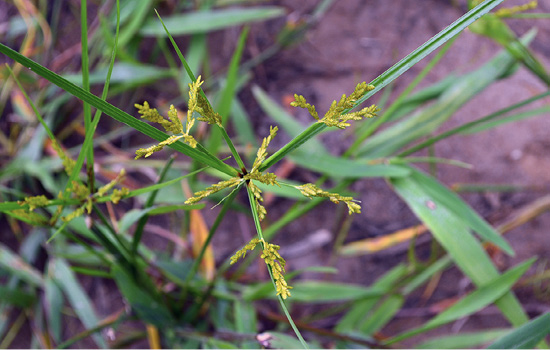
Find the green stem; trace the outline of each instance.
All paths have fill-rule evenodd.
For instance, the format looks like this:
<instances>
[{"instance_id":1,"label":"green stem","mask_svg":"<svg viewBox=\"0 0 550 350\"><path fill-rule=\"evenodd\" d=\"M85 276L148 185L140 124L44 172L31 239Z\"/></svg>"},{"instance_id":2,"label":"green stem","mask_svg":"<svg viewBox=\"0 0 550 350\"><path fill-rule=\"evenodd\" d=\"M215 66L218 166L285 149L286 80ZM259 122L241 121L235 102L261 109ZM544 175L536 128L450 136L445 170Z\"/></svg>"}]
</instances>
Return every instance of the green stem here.
<instances>
[{"instance_id":1,"label":"green stem","mask_svg":"<svg viewBox=\"0 0 550 350\"><path fill-rule=\"evenodd\" d=\"M397 157L405 157L420 150L424 148L432 145L441 140L453 135L460 133L469 129L477 125L479 125L489 121L509 112L516 109L548 96L550 96L550 92L546 92L523 101L495 112L485 117L472 122L467 123L429 139L398 154Z\"/></svg>"},{"instance_id":2,"label":"green stem","mask_svg":"<svg viewBox=\"0 0 550 350\"><path fill-rule=\"evenodd\" d=\"M366 129L361 133L350 147L344 154L345 158L355 153L365 139L369 137L378 127L384 123L391 117L413 90L426 76L447 52L459 35L457 35L447 42L437 54L404 90L386 111L378 118L377 118L370 123L366 124Z\"/></svg>"},{"instance_id":3,"label":"green stem","mask_svg":"<svg viewBox=\"0 0 550 350\"><path fill-rule=\"evenodd\" d=\"M260 172L262 172L269 168L283 158L288 154L300 146L319 133L327 127L324 123L314 123L305 130L276 152L263 162L259 169Z\"/></svg>"},{"instance_id":4,"label":"green stem","mask_svg":"<svg viewBox=\"0 0 550 350\"><path fill-rule=\"evenodd\" d=\"M240 156L235 147L232 141L226 131L224 127L219 127L220 132L221 131L222 135L225 140L227 145L228 145L233 156L242 172L246 168L243 161Z\"/></svg>"},{"instance_id":5,"label":"green stem","mask_svg":"<svg viewBox=\"0 0 550 350\"><path fill-rule=\"evenodd\" d=\"M463 30L472 23L502 2L504 0L487 0L474 8L437 34L423 44L372 81L369 85L374 85L374 89L368 92L362 97L355 102L352 108L344 110L342 114L347 113L364 102L376 93L415 65L424 58ZM319 133L327 126L323 124L315 123L280 149L264 162L260 169L261 172L273 165L294 149Z\"/></svg>"},{"instance_id":6,"label":"green stem","mask_svg":"<svg viewBox=\"0 0 550 350\"><path fill-rule=\"evenodd\" d=\"M258 237L259 237L262 247L262 249L265 249L265 241L263 235L259 217L256 206L256 200L253 193L249 186L247 186L247 191L249 199L250 206L254 221ZM305 349L310 349L295 324L282 297L279 295L277 295L280 304L283 311L296 335ZM276 289L276 284L272 272L271 267L267 264L268 271L272 282L275 289Z\"/></svg>"},{"instance_id":7,"label":"green stem","mask_svg":"<svg viewBox=\"0 0 550 350\"><path fill-rule=\"evenodd\" d=\"M130 251L127 246L126 247L127 242L123 242L120 236L114 229L109 222L101 210L94 203L93 207L94 211L97 215L102 223L108 230L121 249L117 249L122 256L127 260L131 257Z\"/></svg>"},{"instance_id":8,"label":"green stem","mask_svg":"<svg viewBox=\"0 0 550 350\"><path fill-rule=\"evenodd\" d=\"M81 51L82 79L83 89L90 93L89 70L88 44L87 37L88 33L87 26L87 0L81 0ZM91 194L95 192L94 187L95 178L94 167L94 158L93 147L90 147L86 153L86 166L88 178L88 185ZM92 121L90 105L86 102L84 102L83 107L85 131L88 130L91 126Z\"/></svg>"}]
</instances>

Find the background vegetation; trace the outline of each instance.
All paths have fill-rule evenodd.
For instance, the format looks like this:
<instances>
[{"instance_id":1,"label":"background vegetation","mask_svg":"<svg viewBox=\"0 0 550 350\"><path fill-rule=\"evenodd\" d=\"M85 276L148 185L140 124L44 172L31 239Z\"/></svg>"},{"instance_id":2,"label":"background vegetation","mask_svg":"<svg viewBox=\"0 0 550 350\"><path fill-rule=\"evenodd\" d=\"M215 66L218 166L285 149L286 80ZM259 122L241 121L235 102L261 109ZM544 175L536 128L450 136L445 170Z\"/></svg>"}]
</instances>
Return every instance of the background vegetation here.
<instances>
[{"instance_id":1,"label":"background vegetation","mask_svg":"<svg viewBox=\"0 0 550 350\"><path fill-rule=\"evenodd\" d=\"M550 202L539 189L511 184L462 185L449 189L438 178L442 167L471 167L466 162L436 157L436 144L451 137L459 138L548 113L548 71L529 45L540 40L536 28L548 15L531 1L497 7L502 1L447 2L446 6L460 9L463 15L400 61L386 62L389 69L346 83L347 90L318 103L318 114L323 116L331 100L350 93L358 82L369 79L375 88L351 104L363 108L375 101L381 110L375 118L355 122L347 129L330 128L287 107L295 92L313 101L305 91L283 91L284 104L266 91L266 74L284 74L279 57L298 45L328 17L336 2L327 0L314 2L298 17L282 4L259 1L15 1L1 4L0 67L1 218L4 229L0 233L0 347L159 347L194 348L397 347L404 346L458 348L488 345L499 348L546 346L544 338L550 331L548 308L527 308L548 298L547 257L528 256L511 267L501 261L517 249L500 235L546 212ZM140 121L133 104L147 101L165 116L172 103L185 116L190 84L199 73L205 81L203 92L222 119L220 127L197 124L191 132L200 145L196 150L179 141L147 158L135 159L135 151L166 139L164 130ZM350 235L362 214L349 216L345 204L335 205L322 198L307 199L294 186L311 182L328 191L363 199L362 187L375 181L392 190L407 209L390 220L399 224L408 216L417 221L373 238ZM194 193L237 174L243 162L249 171L270 125L278 125L280 133L269 146L269 155L258 169L273 171L286 187L260 185L268 213L260 225L252 194L241 191L217 192L198 204L184 204ZM527 72L542 85L517 103L505 103L462 124L452 120L483 91L499 88L519 71ZM498 49L480 66L468 72L449 71L433 83L423 81L444 60L465 30L493 41ZM256 251L231 267L230 257L258 234L281 247L292 295L284 301L276 295L268 270ZM535 193L536 200L516 210L494 227L454 192ZM445 326L461 322L489 307L496 308L489 324L472 333L455 333ZM376 276L358 277L350 260L380 253L384 268ZM328 249L320 254L323 264L301 265L292 259L319 249L328 239ZM429 312L406 324L400 316L416 305L430 304ZM452 296L440 291L445 276L466 276L466 287L454 282ZM306 238L300 228L312 221L322 222L326 228ZM509 18L526 20L532 30L519 33L510 28ZM334 60L335 72L344 63ZM404 255L394 251L405 244ZM408 82L396 89L401 78Z\"/></svg>"}]
</instances>

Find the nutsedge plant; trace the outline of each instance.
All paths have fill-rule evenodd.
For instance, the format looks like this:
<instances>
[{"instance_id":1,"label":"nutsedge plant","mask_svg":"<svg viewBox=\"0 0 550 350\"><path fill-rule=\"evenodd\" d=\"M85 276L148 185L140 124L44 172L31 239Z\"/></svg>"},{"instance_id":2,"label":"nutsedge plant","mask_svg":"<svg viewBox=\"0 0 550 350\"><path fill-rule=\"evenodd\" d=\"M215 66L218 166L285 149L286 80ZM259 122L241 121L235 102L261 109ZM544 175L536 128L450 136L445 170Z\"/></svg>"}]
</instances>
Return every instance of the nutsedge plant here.
<instances>
[{"instance_id":1,"label":"nutsedge plant","mask_svg":"<svg viewBox=\"0 0 550 350\"><path fill-rule=\"evenodd\" d=\"M442 110L459 107L446 102L448 85L441 88L440 99L433 104L446 106L433 115L428 108L420 117L413 115L381 131L376 129L398 111L424 73L380 116L368 123L356 123L356 139L353 146L339 158L326 156L342 165L334 191L323 190L323 181L335 175L318 171L324 175L317 183L291 184L279 179L272 169L274 165L326 128L345 129L355 121L376 117L380 109L375 105L360 109L364 102L433 51L447 43L438 54L442 56L457 34L499 4L502 0L470 1L477 6L371 82L358 84L352 92L334 101L323 115L301 95L295 94L291 106L306 109L313 119L309 126L275 153L269 149L280 128L271 126L249 164L245 165L225 128L230 104L219 104L214 108L202 89L205 83L200 75L196 78L165 26L166 38L170 39L190 79L188 95L183 83L180 88L187 101L187 110L182 113L177 107L181 101L170 103L165 115L159 111L165 108L136 100L137 118L106 102L106 88L102 99L91 94L87 82L87 46L83 36L82 45L83 89L71 83L21 54L0 43L0 51L85 102L85 138L78 159L73 160L58 141L27 97L46 131L68 180L64 189L37 196L18 195L17 201L0 203L1 212L32 225L54 228L50 240L58 234L63 233L50 247L64 249L65 238L76 243L70 247L83 249L102 263L95 269L65 263L63 255L53 255L48 264L53 268L42 274L36 273L20 259L0 245L0 258L8 256L9 266L23 266L22 274L33 288L44 288L47 299L57 295L57 283L63 289L76 312L99 346L106 347L98 331L127 317L136 317L145 323L151 347L160 347L159 330L170 345L182 345L177 338L203 337L195 331L196 322L202 322L206 305L213 311L217 303L234 306L235 334L248 335L257 331L257 325L246 329L243 320L257 317L250 301L266 297L249 297L253 287L231 282L224 284L236 289L226 293L216 288L228 266L241 262L242 270L250 260L243 261L248 253L258 249L274 286L271 296L275 295L302 345L307 347L285 304L286 300L304 301L301 281L291 282L280 246L271 242L274 232L305 213L324 199L346 207L348 215L362 212L360 201L340 193L364 174L357 177L355 169L365 170L382 169L376 176L386 179L443 247L446 255L439 250L435 262L423 263L410 252L410 264L396 266L372 286L382 294L366 303L363 296L349 300L351 307L334 328L334 334L350 338L344 345L357 344L379 347L393 343L453 319L464 317L464 310L473 310L494 303L515 326L528 321L524 311L511 290L512 286L533 261L529 261L501 275L493 265L475 234L509 253L512 249L500 235L456 196L435 179L408 165L421 157L406 157L452 134L471 128L473 123L434 137L430 128L418 131L413 128L426 124L426 120L440 123L452 113L439 120ZM91 118L90 106L106 114L157 141L152 145L135 150L134 159L150 158L154 153L169 147L227 176L220 181L190 193L184 203L173 206L155 206L155 197L159 189L191 178L206 168L196 170L175 179L164 181L173 161L173 157L163 165L157 184L131 191L121 186L126 175L124 169L101 185L94 182L94 132L100 117ZM180 259L160 261L141 241L149 215L202 208L201 201L229 189L232 193L222 199L223 206L211 229L192 237L202 244L201 251L189 253L193 260L191 269ZM372 344L364 339L372 339L402 307L407 295L454 263L478 288L457 307L449 309L424 326ZM236 194L240 189L247 192L257 234L221 266L213 280L196 278L202 260L211 259L205 251ZM113 279L133 311L101 323L86 302L86 293L72 288L76 283L75 272ZM260 222L268 216L264 201L263 185L288 188L311 200L293 206L284 217L267 227ZM457 94L466 101L491 82L505 75L517 61L499 56L486 74L481 70L478 79L459 79L469 84ZM108 210L124 199L149 193L142 209L129 212L119 221L110 210L108 218L97 205L107 203ZM227 89L222 90L222 101L234 100L240 57L247 33L244 29L227 75ZM232 167L219 158L215 144L223 138L238 167ZM496 12L497 19L508 17L534 7L537 2L533 2ZM160 51L164 52L179 84L179 70L163 40L159 40ZM210 141L199 137L194 128L200 121L211 126ZM360 286L336 285L320 280L321 288L344 290L349 287L355 292ZM70 346L78 336L62 342L61 335L54 335L54 344L62 348ZM87 215L86 229L81 231L71 229ZM524 58L533 70L543 76L535 61ZM307 296L309 301L327 301L326 296ZM402 149L425 136L429 139L408 149ZM85 161L87 172L87 182L79 176ZM227 321L225 315L216 319L215 328ZM478 122L498 122L495 116L488 116ZM132 214L140 214L131 233ZM86 1L82 0L82 18L86 18ZM161 279L152 278L151 270L161 275ZM392 135L393 126L404 128ZM136 6L146 6L148 2L139 2ZM116 52L117 33L112 52ZM436 57L424 70L437 62ZM434 163L436 157L424 157ZM323 1L322 8L331 1ZM191 332L184 328L191 324ZM113 69L114 55L109 70Z\"/></svg>"},{"instance_id":2,"label":"nutsedge plant","mask_svg":"<svg viewBox=\"0 0 550 350\"><path fill-rule=\"evenodd\" d=\"M265 207L261 204L264 200L262 196L262 192L255 182L279 187L283 185L293 187L298 190L307 198L328 198L334 203L344 202L347 206L349 214L361 213L361 206L351 197L325 191L313 184L309 183L301 185L289 185L279 181L274 173L260 170L268 154L268 146L277 133L278 128L271 126L269 135L263 139L262 143L257 152L252 166L249 171L243 166L238 174L230 179L221 181L210 186L203 190L195 192L193 196L186 200L184 204L194 204L213 194L226 189L246 187L250 197L254 217L259 221L263 220L267 214ZM142 118L161 125L166 131L174 134L158 144L136 150L136 158L146 157L181 139L194 149L198 143L190 133L196 119L216 126L223 130L220 115L215 112L201 90L203 82L200 75L195 81L189 84L189 98L185 132L175 107L171 104L168 114L168 118L161 116L157 110L150 107L147 101L140 105L135 105ZM343 129L350 126L349 121L356 121L374 117L379 110L377 106L373 105L356 112L345 112L353 107L355 102L375 87L364 82L357 85L353 92L348 97L344 94L338 102L334 101L323 118L319 118L314 106L306 102L303 96L295 95L295 101L291 103L292 106L306 108L317 122L332 127ZM246 255L246 251L254 249L260 243L262 247L262 258L270 270L276 290L276 294L284 299L291 296L290 287L284 277L286 262L278 252L280 247L265 241L262 235L260 226L256 224L258 237L253 239L231 258L231 264L235 263L238 259Z\"/></svg>"}]
</instances>

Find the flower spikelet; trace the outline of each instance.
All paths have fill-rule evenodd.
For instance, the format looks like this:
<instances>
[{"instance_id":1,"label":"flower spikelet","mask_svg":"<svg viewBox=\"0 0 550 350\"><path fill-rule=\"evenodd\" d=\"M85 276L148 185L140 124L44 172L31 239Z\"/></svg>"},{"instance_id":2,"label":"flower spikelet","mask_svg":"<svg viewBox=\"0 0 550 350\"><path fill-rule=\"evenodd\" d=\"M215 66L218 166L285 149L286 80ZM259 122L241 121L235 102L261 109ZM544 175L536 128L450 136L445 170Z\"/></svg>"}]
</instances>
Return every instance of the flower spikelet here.
<instances>
[{"instance_id":1,"label":"flower spikelet","mask_svg":"<svg viewBox=\"0 0 550 350\"><path fill-rule=\"evenodd\" d=\"M82 200L88 198L90 194L90 191L88 187L76 181L72 181L72 191L78 199Z\"/></svg>"},{"instance_id":2,"label":"flower spikelet","mask_svg":"<svg viewBox=\"0 0 550 350\"><path fill-rule=\"evenodd\" d=\"M47 219L46 219L41 215L34 212L23 209L15 209L17 210L10 211L9 214L20 220L21 220L25 221L34 225L45 225L45 226L49 225L49 223Z\"/></svg>"},{"instance_id":3,"label":"flower spikelet","mask_svg":"<svg viewBox=\"0 0 550 350\"><path fill-rule=\"evenodd\" d=\"M292 295L289 290L293 288L289 286L284 277L286 261L282 257L279 253L280 246L266 242L264 240L264 248L261 257L265 262L271 269L277 292L277 295L279 295L284 299Z\"/></svg>"},{"instance_id":4,"label":"flower spikelet","mask_svg":"<svg viewBox=\"0 0 550 350\"><path fill-rule=\"evenodd\" d=\"M123 187L122 189L114 189L112 194L110 198L112 203L117 205L122 198L130 193L130 190L127 188Z\"/></svg>"},{"instance_id":5,"label":"flower spikelet","mask_svg":"<svg viewBox=\"0 0 550 350\"><path fill-rule=\"evenodd\" d=\"M526 11L528 10L537 8L538 4L538 0L534 0L525 4L511 7L509 8L503 8L496 11L495 14L498 17L508 17L517 13Z\"/></svg>"},{"instance_id":6,"label":"flower spikelet","mask_svg":"<svg viewBox=\"0 0 550 350\"><path fill-rule=\"evenodd\" d=\"M175 133L178 133L181 128L181 123L178 118L178 123L174 123L174 121L166 119L158 112L156 108L150 108L148 101L144 101L143 105L135 104L134 106L138 109L138 113L141 114L141 118L156 123L161 124L165 129L167 131ZM172 111L173 106L169 107Z\"/></svg>"},{"instance_id":7,"label":"flower spikelet","mask_svg":"<svg viewBox=\"0 0 550 350\"><path fill-rule=\"evenodd\" d=\"M230 263L231 265L235 263L241 258L245 258L247 251L251 251L254 250L256 246L260 241L258 238L253 238L250 242L246 244L243 248L236 252L230 259Z\"/></svg>"},{"instance_id":8,"label":"flower spikelet","mask_svg":"<svg viewBox=\"0 0 550 350\"><path fill-rule=\"evenodd\" d=\"M243 179L248 180L256 180L262 183L269 185L276 185L280 187L280 185L276 180L277 176L273 173L269 173L267 172L263 174L257 171L255 172L244 175Z\"/></svg>"},{"instance_id":9,"label":"flower spikelet","mask_svg":"<svg viewBox=\"0 0 550 350\"><path fill-rule=\"evenodd\" d=\"M269 144L276 135L277 131L278 131L278 127L276 127L270 126L270 134L268 137L264 138L261 147L259 148L257 152L257 156L253 164L253 166L251 170L251 173L256 172L267 157L267 149Z\"/></svg>"},{"instance_id":10,"label":"flower spikelet","mask_svg":"<svg viewBox=\"0 0 550 350\"><path fill-rule=\"evenodd\" d=\"M136 151L136 155L135 159L140 159L138 158L144 157L146 158L153 154L154 152L162 150L165 147L163 146L158 145L154 145L147 148L141 148L137 150Z\"/></svg>"},{"instance_id":11,"label":"flower spikelet","mask_svg":"<svg viewBox=\"0 0 550 350\"><path fill-rule=\"evenodd\" d=\"M303 95L294 94L295 101L291 102L290 105L294 107L297 107L306 108L309 112L315 119L319 121L319 117L317 112L316 111L315 106L312 105L308 103L307 102Z\"/></svg>"},{"instance_id":12,"label":"flower spikelet","mask_svg":"<svg viewBox=\"0 0 550 350\"><path fill-rule=\"evenodd\" d=\"M166 146L170 145L183 138L188 145L195 148L197 143L193 136L184 133L180 135L173 135L156 145L151 146L147 148L141 148L136 151L136 155L135 159L139 159L139 158L143 157L147 158L155 152L162 150Z\"/></svg>"},{"instance_id":13,"label":"flower spikelet","mask_svg":"<svg viewBox=\"0 0 550 350\"><path fill-rule=\"evenodd\" d=\"M162 150L166 146L172 144L181 139L182 139L190 146L194 148L196 147L197 141L190 134L190 130L194 123L194 119L188 116L186 124L186 130L184 133L183 125L178 116L177 109L171 104L168 113L168 119L163 118L156 109L151 109L147 101L145 101L143 105L135 104L135 106L144 119L161 124L167 131L176 134L171 136L157 145L154 145L147 148L141 148L137 150L135 160L143 157L147 158L155 152Z\"/></svg>"},{"instance_id":14,"label":"flower spikelet","mask_svg":"<svg viewBox=\"0 0 550 350\"><path fill-rule=\"evenodd\" d=\"M203 121L209 124L215 124L221 127L222 123L221 116L213 110L211 106L201 93L201 85L205 82L201 80L201 76L199 76L195 82L189 84L189 98L187 120L189 130L194 122L193 116L193 112L196 112L201 115L197 120Z\"/></svg>"},{"instance_id":15,"label":"flower spikelet","mask_svg":"<svg viewBox=\"0 0 550 350\"><path fill-rule=\"evenodd\" d=\"M344 112L354 107L355 102L367 93L375 88L373 85L369 85L365 82L364 82L357 85L353 93L349 96L343 95L339 101L333 101L329 109L323 118L320 120L315 108L315 107L306 102L305 98L299 95L295 95L295 100L291 104L292 106L297 107L307 108L310 113L319 123L323 123L327 125L344 129L350 125L347 121L354 120L360 120L366 117L371 118L375 116L379 109L374 105L368 107L356 112L346 113Z\"/></svg>"},{"instance_id":16,"label":"flower spikelet","mask_svg":"<svg viewBox=\"0 0 550 350\"><path fill-rule=\"evenodd\" d=\"M172 123L173 132L177 134L178 133L184 133L183 126L182 122L181 121L178 116L177 111L174 105L170 105L170 108L168 112L168 116ZM186 132L186 133L190 133L189 132L190 127Z\"/></svg>"},{"instance_id":17,"label":"flower spikelet","mask_svg":"<svg viewBox=\"0 0 550 350\"><path fill-rule=\"evenodd\" d=\"M209 124L215 124L219 126L219 127L223 127L222 124L222 118L220 114L216 113L206 99L201 95L198 96L199 100L202 106L202 111L201 116L197 117L197 120L201 121L206 122Z\"/></svg>"},{"instance_id":18,"label":"flower spikelet","mask_svg":"<svg viewBox=\"0 0 550 350\"><path fill-rule=\"evenodd\" d=\"M276 285L277 295L280 295L284 299L292 295L289 290L293 288L288 285L284 277L286 262L279 253L280 246L272 244L258 238L254 238L241 249L238 251L231 257L230 262L232 264L236 263L240 258L244 258L247 252L254 250L257 245L262 241L263 248L261 257L270 268Z\"/></svg>"},{"instance_id":19,"label":"flower spikelet","mask_svg":"<svg viewBox=\"0 0 550 350\"><path fill-rule=\"evenodd\" d=\"M54 139L52 142L52 146L53 148L61 159L64 168L66 173L69 175L71 174L76 163L76 161L70 158L64 151L59 143Z\"/></svg>"},{"instance_id":20,"label":"flower spikelet","mask_svg":"<svg viewBox=\"0 0 550 350\"><path fill-rule=\"evenodd\" d=\"M378 109L375 105L365 108L360 111L351 113L344 113L344 111L354 107L354 103L366 93L374 89L374 85L368 85L364 82L357 85L353 93L348 98L344 93L339 102L334 101L325 115L319 122L324 123L328 126L333 126L344 129L350 125L347 121L352 120L360 120L365 117L371 118L375 116Z\"/></svg>"},{"instance_id":21,"label":"flower spikelet","mask_svg":"<svg viewBox=\"0 0 550 350\"><path fill-rule=\"evenodd\" d=\"M83 206L82 206L78 208L77 209L66 216L61 218L64 222L69 222L78 217L84 214L86 208Z\"/></svg>"},{"instance_id":22,"label":"flower spikelet","mask_svg":"<svg viewBox=\"0 0 550 350\"><path fill-rule=\"evenodd\" d=\"M121 169L121 170L117 176L117 177L107 184L98 189L96 195L100 197L104 196L107 192L111 190L115 185L121 182L124 178L126 174L126 173L125 169Z\"/></svg>"},{"instance_id":23,"label":"flower spikelet","mask_svg":"<svg viewBox=\"0 0 550 350\"><path fill-rule=\"evenodd\" d=\"M258 215L260 221L264 219L267 213L265 207L259 203L264 201L264 200L261 194L262 192L259 187L257 187L251 180L248 184L248 185L254 197L255 201L256 208Z\"/></svg>"},{"instance_id":24,"label":"flower spikelet","mask_svg":"<svg viewBox=\"0 0 550 350\"><path fill-rule=\"evenodd\" d=\"M46 196L42 195L38 195L40 196L24 197L26 198L22 201L18 201L18 204L23 205L28 204L29 206L29 211L33 211L34 209L38 207L42 207L46 206L49 202L49 201Z\"/></svg>"},{"instance_id":25,"label":"flower spikelet","mask_svg":"<svg viewBox=\"0 0 550 350\"><path fill-rule=\"evenodd\" d=\"M310 183L296 187L303 195L311 199L314 197L320 197L329 198L332 202L337 204L341 201L347 205L349 214L357 213L361 213L361 208L352 197L347 197L336 193L332 193L324 191L315 185Z\"/></svg>"},{"instance_id":26,"label":"flower spikelet","mask_svg":"<svg viewBox=\"0 0 550 350\"><path fill-rule=\"evenodd\" d=\"M238 185L242 181L239 177L235 177L228 180L221 181L209 187L202 191L195 192L193 196L185 201L185 204L193 204L198 202L204 198L212 194L220 191L226 188L229 188Z\"/></svg>"},{"instance_id":27,"label":"flower spikelet","mask_svg":"<svg viewBox=\"0 0 550 350\"><path fill-rule=\"evenodd\" d=\"M269 136L264 138L261 147L257 150L257 155L250 173L244 175L243 179L249 181L248 185L254 195L256 208L257 210L259 219L262 220L266 217L266 210L264 206L259 203L264 201L263 200L260 189L254 184L252 180L255 180L265 184L280 186L276 179L276 175L272 173L268 173L262 174L258 169L267 157L267 149L270 142L276 135L279 128L271 126Z\"/></svg>"}]
</instances>

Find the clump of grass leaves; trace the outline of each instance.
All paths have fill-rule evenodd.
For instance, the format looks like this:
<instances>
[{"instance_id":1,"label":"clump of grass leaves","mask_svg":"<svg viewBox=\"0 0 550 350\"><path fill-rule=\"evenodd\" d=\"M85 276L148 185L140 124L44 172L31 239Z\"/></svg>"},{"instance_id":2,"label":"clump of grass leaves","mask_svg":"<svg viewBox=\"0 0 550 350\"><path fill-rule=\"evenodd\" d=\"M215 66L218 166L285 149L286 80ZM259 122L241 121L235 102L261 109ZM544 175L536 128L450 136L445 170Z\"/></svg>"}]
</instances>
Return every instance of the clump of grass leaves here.
<instances>
[{"instance_id":1,"label":"clump of grass leaves","mask_svg":"<svg viewBox=\"0 0 550 350\"><path fill-rule=\"evenodd\" d=\"M348 214L361 213L361 206L357 200L339 193L345 186L338 186L335 192L324 190L321 183L290 184L280 180L270 168L328 127L345 129L354 121L375 117L380 110L376 105L353 111L369 98L450 39L499 4L503 0L469 1L477 6L370 83L359 83L351 93L333 102L322 118L304 96L295 94L292 106L306 109L316 121L270 156L267 149L279 130L273 125L259 146L251 166L247 168L226 130L224 117L228 112L227 108L216 111L202 89L204 82L200 75L197 79L162 21L162 25L191 81L185 116L171 104L165 117L146 101L135 106L142 120L161 125L164 132L122 111L105 101L117 46L120 10L117 0L117 31L102 99L89 92L86 1L82 0L82 62L83 88L78 87L21 54L0 43L0 52L84 101L85 138L78 159L74 160L66 153L30 99L26 97L44 128L68 178L66 187L53 199L43 195L21 197L20 201L0 203L1 212L35 226L46 226L56 230L49 240L62 232L112 269L108 272L75 267L75 270L115 279L120 290L140 318L147 323L147 333L152 345L159 348L158 329L173 329L179 320L198 320L209 294L214 288L212 280L205 297L190 287L218 224L239 189L246 190L257 235L229 259L232 265L259 246L275 290L274 294L303 347L308 347L289 313L285 301L293 297L286 273L287 262L279 252L280 246L269 242L273 230L264 231L260 223L268 215L260 187L264 185L292 188L311 200L305 210L298 210L300 216L324 198L347 206ZM388 345L456 319L494 303L516 327L528 320L510 289L533 262L533 258L500 275L470 230L509 253L512 249L500 236L462 202L434 179L407 165L406 156L455 133L472 129L475 123L429 139L391 158L391 154L413 140L401 131L402 140L384 140L392 152L363 143L403 102L401 98L383 114L358 129L358 137L343 158L325 158L348 166L346 156L367 154L375 147L381 158L369 164L370 169L393 170L393 175L381 173L413 210L427 225L449 254L414 276L403 266L398 266L374 284L377 288L361 290L360 297L353 299L353 308L335 328L339 332L351 334L342 338L371 346ZM202 208L200 201L223 190L230 190L220 214L184 280L172 277L183 290L179 303L167 297L147 272L146 248L140 242L148 215L157 212L169 212L172 208L154 208L153 204L159 189L197 174L202 168L177 179L162 182L174 159L167 162L161 173L158 184L132 191L122 186L125 175L124 169L108 183L95 189L94 153L93 148L94 134L102 112L156 140L156 144L135 151L135 159L144 158L169 147L224 174L227 178L194 193L179 208L186 210ZM451 264L451 257L478 288L459 302L424 325L385 340L371 343L370 337L388 322L403 304L403 297ZM99 322L68 265L60 258L50 263L56 282L47 275L41 275L19 257L0 245L0 262L32 286L45 288L47 300L53 304L59 287L68 295L75 311L99 346L107 346L97 331L118 321ZM492 16L480 20L471 30L492 37L545 82L550 81L542 66L524 48L521 42L507 31L500 20L537 6L535 1L511 8L502 9ZM150 192L143 214L137 222L133 237L129 239L117 233L99 207L100 203L118 204L121 200ZM197 121L209 124L213 134L225 141L239 168L231 167L195 138L192 129ZM515 342L523 336L513 333L492 345L503 347L511 344L536 345L547 332L548 319L547 314L521 327L521 334L529 334L528 341ZM69 233L66 229L71 222L94 211L101 224L91 222L86 238L101 245L107 254L97 251L93 245ZM199 300L176 321L185 305L187 293L197 293ZM236 58L232 63L228 80L235 84L239 64ZM363 298L374 290L384 292L372 302ZM78 177L86 161L87 183ZM494 115L478 122L483 125L497 122ZM335 296L324 293L318 300L337 300ZM77 341L78 336L58 345L63 348ZM369 340L353 338L357 332L368 335ZM243 48L246 29L241 36L237 52ZM44 217L49 206L58 207ZM372 144L386 136L378 134ZM497 26L505 35L495 35ZM91 106L98 110L92 119ZM403 97L416 85L417 80L407 90ZM507 74L509 68L503 69L501 75ZM60 328L55 338L60 340ZM26 92L16 79L21 91ZM296 287L294 298L299 298Z\"/></svg>"}]
</instances>

